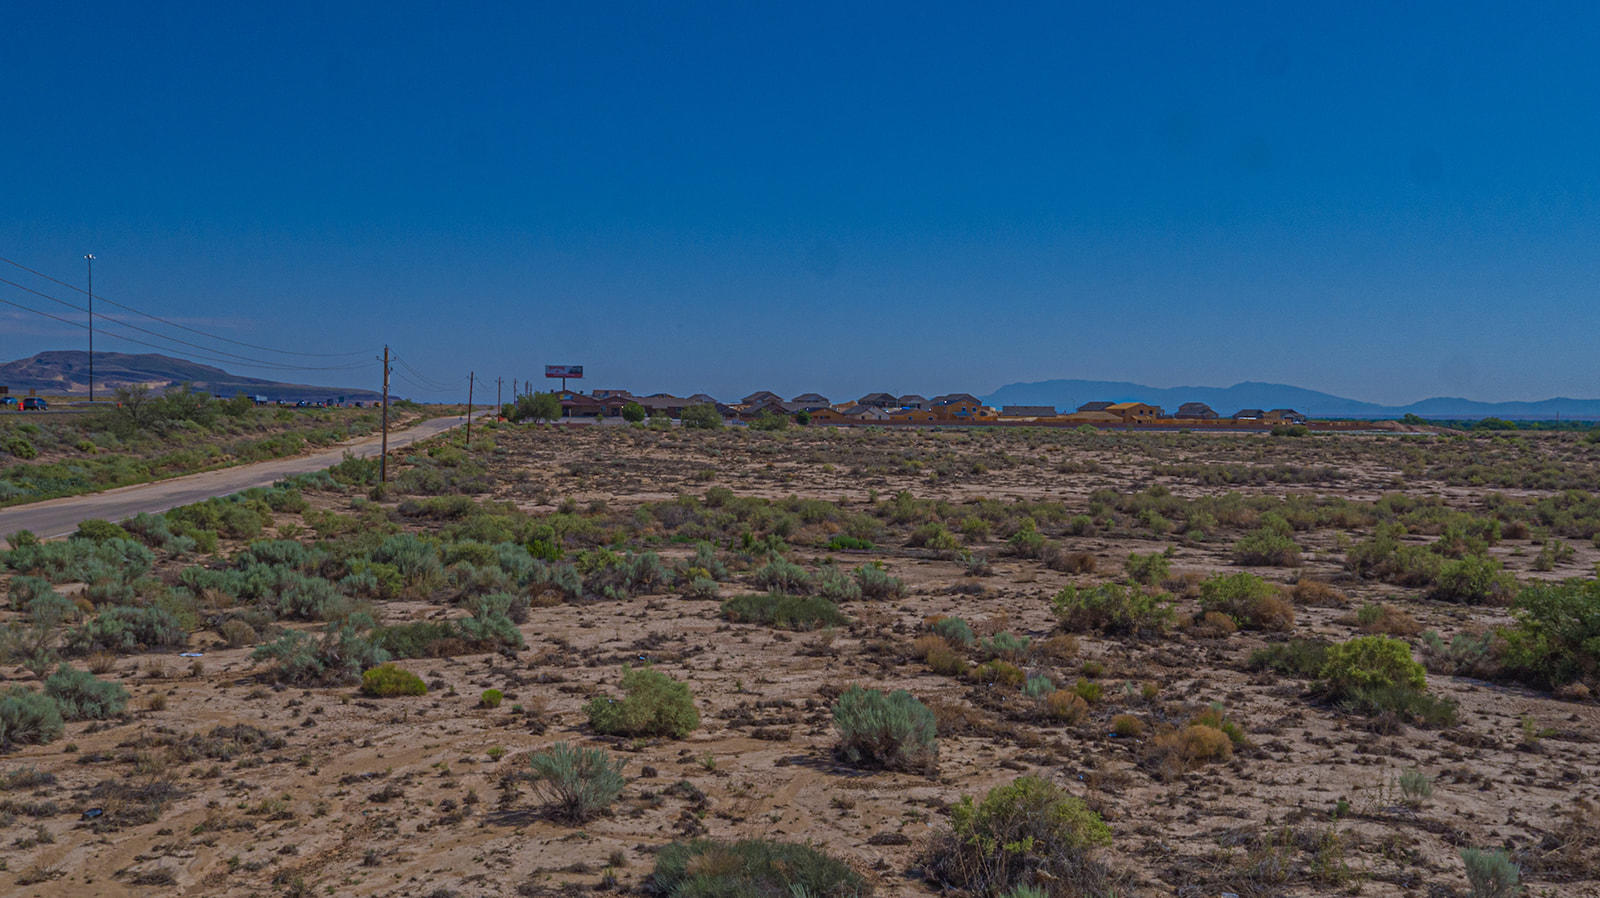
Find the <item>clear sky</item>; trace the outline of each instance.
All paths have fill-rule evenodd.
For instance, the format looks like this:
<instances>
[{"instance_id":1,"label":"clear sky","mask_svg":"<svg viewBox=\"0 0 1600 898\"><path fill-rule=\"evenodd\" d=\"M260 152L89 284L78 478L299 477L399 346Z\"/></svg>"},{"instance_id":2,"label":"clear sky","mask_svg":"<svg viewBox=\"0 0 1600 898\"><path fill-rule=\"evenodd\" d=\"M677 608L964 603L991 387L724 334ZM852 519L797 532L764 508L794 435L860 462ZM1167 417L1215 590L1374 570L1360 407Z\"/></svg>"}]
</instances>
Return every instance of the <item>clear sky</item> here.
<instances>
[{"instance_id":1,"label":"clear sky","mask_svg":"<svg viewBox=\"0 0 1600 898\"><path fill-rule=\"evenodd\" d=\"M933 4L25 3L8 3L0 72L0 254L77 284L93 251L97 293L236 340L305 352L395 349L417 376L400 391L440 399L415 383L538 376L544 363L586 364L590 386L719 394L988 391L1007 382L1065 377L1130 380L1160 386L1274 380L1387 403L1451 394L1491 400L1600 395L1600 6L1590 3L1165 4ZM0 358L81 345L82 332L0 306ZM281 372L239 362L230 369L310 382L372 384L378 372ZM209 343L264 360L329 363ZM51 305L0 284L0 298ZM104 336L96 348L147 352Z\"/></svg>"}]
</instances>

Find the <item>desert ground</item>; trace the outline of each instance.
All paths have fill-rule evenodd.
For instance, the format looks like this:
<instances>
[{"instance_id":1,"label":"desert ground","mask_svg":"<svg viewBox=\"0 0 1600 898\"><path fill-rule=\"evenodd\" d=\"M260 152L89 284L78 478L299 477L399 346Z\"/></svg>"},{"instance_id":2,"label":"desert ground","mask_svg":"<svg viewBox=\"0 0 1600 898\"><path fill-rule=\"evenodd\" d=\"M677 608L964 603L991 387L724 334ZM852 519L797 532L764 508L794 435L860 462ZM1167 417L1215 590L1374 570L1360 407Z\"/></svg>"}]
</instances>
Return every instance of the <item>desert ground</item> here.
<instances>
[{"instance_id":1,"label":"desert ground","mask_svg":"<svg viewBox=\"0 0 1600 898\"><path fill-rule=\"evenodd\" d=\"M649 893L660 849L681 839L761 839L806 843L850 866L875 895L972 894L934 874L931 856L959 800L1034 774L1058 785L1104 819L1111 843L1092 850L1096 895L1469 895L1461 849L1504 849L1531 895L1600 896L1600 723L1594 645L1539 668L1515 652L1527 589L1596 578L1600 444L1581 433L1214 434L794 428L778 431L502 424L408 448L384 487L361 460L269 490L126 524L126 533L87 526L71 550L10 552L1 690L38 691L62 662L124 687L126 707L0 751L0 893L19 896L216 895L522 896ZM833 707L850 686L910 692L937 720L936 759L889 770L842 756ZM1336 691L1308 655L1369 634L1398 638L1426 669L1426 688L1389 707ZM700 722L682 737L599 733L585 707L642 666L688 684ZM531 757L560 742L603 748L624 763L621 795L585 822L561 820L529 777ZM426 695L368 696L351 672L357 644L380 646L427 685ZM775 593L830 600L839 617L762 623L727 600ZM1075 596L1128 594L1156 609L1138 620L1069 611ZM58 622L29 611L42 580L71 607ZM147 630L95 623L123 607L172 621ZM1228 576L1266 581L1247 603L1217 599ZM396 635L417 622L441 625L420 646ZM509 618L515 634L445 624ZM1039 879L1042 894L1078 894L1081 883ZM298 632L317 663L288 657Z\"/></svg>"}]
</instances>

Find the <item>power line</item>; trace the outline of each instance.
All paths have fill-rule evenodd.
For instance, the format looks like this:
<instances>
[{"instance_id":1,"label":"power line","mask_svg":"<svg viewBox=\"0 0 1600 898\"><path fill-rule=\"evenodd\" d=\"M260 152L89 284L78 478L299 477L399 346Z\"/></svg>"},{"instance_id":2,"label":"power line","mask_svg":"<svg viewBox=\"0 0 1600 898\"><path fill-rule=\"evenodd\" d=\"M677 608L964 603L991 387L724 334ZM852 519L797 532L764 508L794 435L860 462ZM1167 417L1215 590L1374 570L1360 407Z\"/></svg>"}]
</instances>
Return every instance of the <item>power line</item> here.
<instances>
[{"instance_id":1,"label":"power line","mask_svg":"<svg viewBox=\"0 0 1600 898\"><path fill-rule=\"evenodd\" d=\"M440 383L425 375L410 366L401 357L395 356L391 360L398 364L408 372L416 379L430 385L430 389L437 391L445 391L457 388L458 384L452 383Z\"/></svg>"},{"instance_id":2,"label":"power line","mask_svg":"<svg viewBox=\"0 0 1600 898\"><path fill-rule=\"evenodd\" d=\"M349 370L365 363L358 363L336 366L309 366L267 361L205 346L170 336L102 314L95 314L94 317L117 326L141 332L156 338L254 365L284 370L326 371L339 370ZM86 312L84 308L59 298L4 278L0 278L0 284L5 284L80 312ZM112 334L117 338L139 343L148 346L152 345L118 334ZM156 345L157 349L171 350Z\"/></svg>"},{"instance_id":3,"label":"power line","mask_svg":"<svg viewBox=\"0 0 1600 898\"><path fill-rule=\"evenodd\" d=\"M334 353L318 353L284 350L236 340L180 324L107 298L101 294L98 299L114 306L172 327L224 342L257 350L287 355L321 358L332 358L366 354L369 350L362 350ZM84 293L83 289L73 284L60 280L5 257L0 257L0 261L77 292Z\"/></svg>"},{"instance_id":4,"label":"power line","mask_svg":"<svg viewBox=\"0 0 1600 898\"><path fill-rule=\"evenodd\" d=\"M87 324L42 311L1 297L0 302L13 307L78 328L88 330ZM351 370L363 367L370 363L362 362L344 366L321 368L311 368L262 362L257 364L261 367L288 370L317 370L322 371ZM121 334L111 333L110 337L163 352L173 352L172 348L148 342ZM212 362L220 364L232 364L232 360L195 353L186 353L196 360ZM111 319L106 319L119 326L134 327ZM162 339L175 339L157 335ZM62 303L76 309L70 303Z\"/></svg>"}]
</instances>

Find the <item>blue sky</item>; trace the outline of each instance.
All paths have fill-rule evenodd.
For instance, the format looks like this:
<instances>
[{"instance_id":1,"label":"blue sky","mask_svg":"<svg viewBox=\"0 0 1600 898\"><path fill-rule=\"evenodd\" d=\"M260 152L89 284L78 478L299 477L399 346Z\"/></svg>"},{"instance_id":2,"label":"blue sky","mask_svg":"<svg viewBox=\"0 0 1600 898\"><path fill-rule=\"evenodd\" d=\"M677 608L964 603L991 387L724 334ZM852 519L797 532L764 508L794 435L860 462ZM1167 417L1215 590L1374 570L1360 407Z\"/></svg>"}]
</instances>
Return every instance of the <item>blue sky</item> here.
<instances>
[{"instance_id":1,"label":"blue sky","mask_svg":"<svg viewBox=\"0 0 1600 898\"><path fill-rule=\"evenodd\" d=\"M987 391L1006 382L1074 377L1175 385L1274 380L1387 403L1448 394L1488 400L1597 395L1600 259L1600 8L1589 4L1348 4L1318 12L1296 4L1053 4L997 10L938 4L561 4L75 4L13 3L0 69L0 255L77 283L94 251L96 293L241 341L306 352L375 350L387 341L417 374L401 391L444 399L416 384L538 375L546 362L586 364L591 385L720 394ZM80 344L83 333L0 306L0 357ZM296 372L286 379L364 384L378 373ZM298 364L312 360L233 348L241 354ZM0 284L0 297L49 306ZM147 351L103 337L96 348Z\"/></svg>"}]
</instances>

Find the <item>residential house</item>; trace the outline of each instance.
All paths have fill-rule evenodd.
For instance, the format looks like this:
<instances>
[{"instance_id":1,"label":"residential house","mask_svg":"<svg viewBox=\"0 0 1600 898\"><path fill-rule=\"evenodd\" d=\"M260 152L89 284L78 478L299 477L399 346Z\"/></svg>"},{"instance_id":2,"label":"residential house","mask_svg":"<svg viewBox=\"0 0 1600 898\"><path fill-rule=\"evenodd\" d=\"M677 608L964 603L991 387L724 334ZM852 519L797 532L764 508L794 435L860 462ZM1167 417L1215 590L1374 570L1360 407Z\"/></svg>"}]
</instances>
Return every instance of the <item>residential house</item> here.
<instances>
[{"instance_id":1,"label":"residential house","mask_svg":"<svg viewBox=\"0 0 1600 898\"><path fill-rule=\"evenodd\" d=\"M684 409L691 405L697 404L686 399L660 393L635 400L653 417L663 414L670 418L680 418Z\"/></svg>"},{"instance_id":2,"label":"residential house","mask_svg":"<svg viewBox=\"0 0 1600 898\"><path fill-rule=\"evenodd\" d=\"M1077 407L1076 411L1085 413L1090 412L1102 412L1108 409L1114 404L1109 401L1091 401L1083 404Z\"/></svg>"},{"instance_id":3,"label":"residential house","mask_svg":"<svg viewBox=\"0 0 1600 898\"><path fill-rule=\"evenodd\" d=\"M871 423L888 421L890 417L889 411L881 407L856 404L843 409L841 413L846 417L856 422L866 422Z\"/></svg>"},{"instance_id":4,"label":"residential house","mask_svg":"<svg viewBox=\"0 0 1600 898\"><path fill-rule=\"evenodd\" d=\"M1252 409L1241 409L1232 416L1233 421L1259 421L1263 419L1265 412L1257 407Z\"/></svg>"},{"instance_id":5,"label":"residential house","mask_svg":"<svg viewBox=\"0 0 1600 898\"><path fill-rule=\"evenodd\" d=\"M812 392L808 392L796 396L791 399L792 402L803 403L809 406L818 407L832 406L828 398L818 393Z\"/></svg>"},{"instance_id":6,"label":"residential house","mask_svg":"<svg viewBox=\"0 0 1600 898\"><path fill-rule=\"evenodd\" d=\"M629 399L633 398L633 394L627 390L621 389L596 389L591 392L592 396L597 399L604 399L614 397L620 397L625 399Z\"/></svg>"},{"instance_id":7,"label":"residential house","mask_svg":"<svg viewBox=\"0 0 1600 898\"><path fill-rule=\"evenodd\" d=\"M765 401L778 402L783 402L782 398L773 392L767 391L758 391L747 396L742 399L739 404L749 406Z\"/></svg>"},{"instance_id":8,"label":"residential house","mask_svg":"<svg viewBox=\"0 0 1600 898\"><path fill-rule=\"evenodd\" d=\"M703 404L716 405L717 401L715 398L702 392L688 397L690 404Z\"/></svg>"},{"instance_id":9,"label":"residential house","mask_svg":"<svg viewBox=\"0 0 1600 898\"><path fill-rule=\"evenodd\" d=\"M1124 423L1122 416L1103 410L1092 410L1088 411L1078 411L1062 416L1058 419L1061 423L1076 425L1088 424L1098 426L1114 425Z\"/></svg>"},{"instance_id":10,"label":"residential house","mask_svg":"<svg viewBox=\"0 0 1600 898\"><path fill-rule=\"evenodd\" d=\"M816 425L844 425L855 423L855 419L831 407L826 407L809 412L810 423Z\"/></svg>"},{"instance_id":11,"label":"residential house","mask_svg":"<svg viewBox=\"0 0 1600 898\"><path fill-rule=\"evenodd\" d=\"M888 420L893 423L934 423L940 420L940 416L933 410L919 409L897 409L888 411Z\"/></svg>"},{"instance_id":12,"label":"residential house","mask_svg":"<svg viewBox=\"0 0 1600 898\"><path fill-rule=\"evenodd\" d=\"M772 415L789 417L792 413L781 400L771 399L773 400L763 400L756 403L741 406L736 413L739 419L748 422L765 415Z\"/></svg>"},{"instance_id":13,"label":"residential house","mask_svg":"<svg viewBox=\"0 0 1600 898\"><path fill-rule=\"evenodd\" d=\"M907 394L898 397L897 402L899 407L905 409L924 409L929 407L930 403L926 398L916 394Z\"/></svg>"},{"instance_id":14,"label":"residential house","mask_svg":"<svg viewBox=\"0 0 1600 898\"><path fill-rule=\"evenodd\" d=\"M1264 413L1262 420L1274 423L1305 424L1307 419L1305 415L1292 409L1273 409Z\"/></svg>"},{"instance_id":15,"label":"residential house","mask_svg":"<svg viewBox=\"0 0 1600 898\"><path fill-rule=\"evenodd\" d=\"M974 406L982 406L981 401L973 395L965 393L949 393L934 397L929 403L930 407L934 407L956 403L967 403Z\"/></svg>"},{"instance_id":16,"label":"residential house","mask_svg":"<svg viewBox=\"0 0 1600 898\"><path fill-rule=\"evenodd\" d=\"M857 404L861 405L887 409L898 408L898 399L894 395L883 392L874 392L866 395L857 400Z\"/></svg>"},{"instance_id":17,"label":"residential house","mask_svg":"<svg viewBox=\"0 0 1600 898\"><path fill-rule=\"evenodd\" d=\"M1177 419L1200 420L1215 420L1220 416L1207 404L1200 402L1188 402L1182 404L1174 415Z\"/></svg>"},{"instance_id":18,"label":"residential house","mask_svg":"<svg viewBox=\"0 0 1600 898\"><path fill-rule=\"evenodd\" d=\"M951 401L940 404L932 410L940 421L968 423L973 422L990 422L998 420L998 415L994 410L974 401Z\"/></svg>"},{"instance_id":19,"label":"residential house","mask_svg":"<svg viewBox=\"0 0 1600 898\"><path fill-rule=\"evenodd\" d=\"M1158 407L1144 403L1136 402L1123 402L1110 405L1104 411L1121 416L1124 423L1131 424L1149 423L1163 417L1163 410Z\"/></svg>"}]
</instances>

